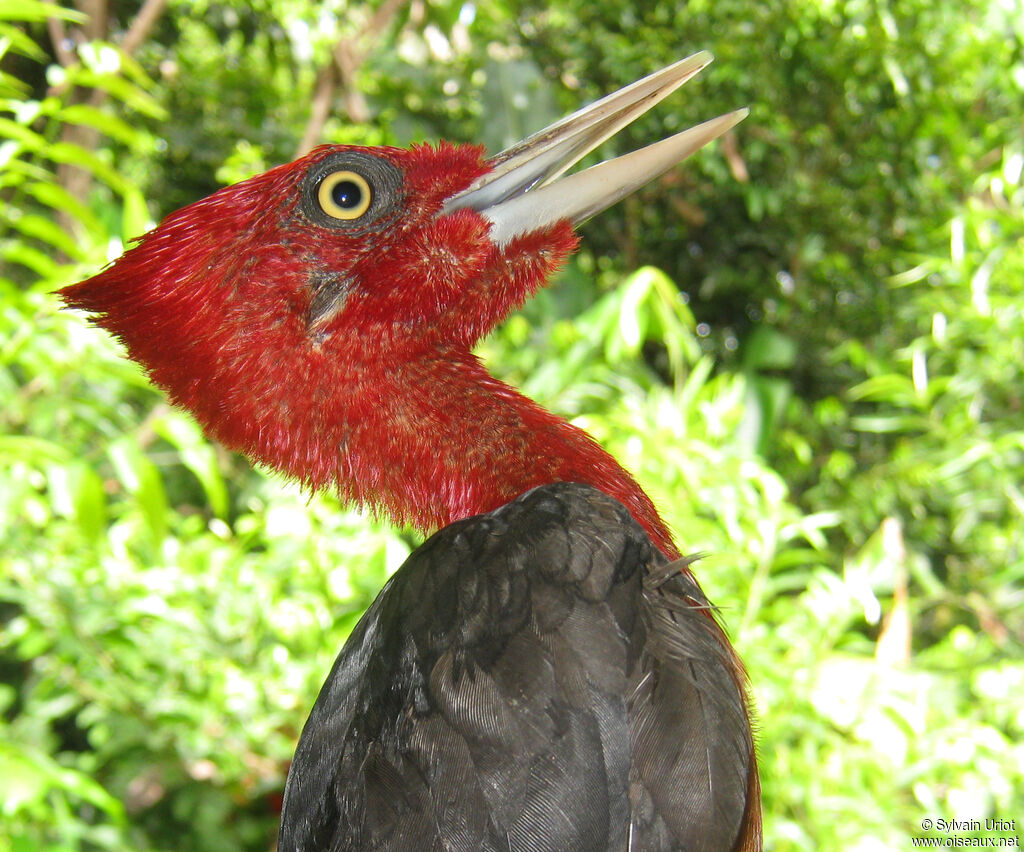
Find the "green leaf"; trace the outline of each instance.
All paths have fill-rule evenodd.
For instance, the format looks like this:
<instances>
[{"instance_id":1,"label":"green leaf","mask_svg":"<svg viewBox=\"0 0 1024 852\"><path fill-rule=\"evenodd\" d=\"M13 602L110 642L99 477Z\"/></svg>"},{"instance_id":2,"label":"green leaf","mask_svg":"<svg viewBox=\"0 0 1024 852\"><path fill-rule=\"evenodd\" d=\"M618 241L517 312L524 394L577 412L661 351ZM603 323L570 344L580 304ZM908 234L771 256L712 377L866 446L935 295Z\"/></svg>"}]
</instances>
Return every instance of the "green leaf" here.
<instances>
[{"instance_id":1,"label":"green leaf","mask_svg":"<svg viewBox=\"0 0 1024 852\"><path fill-rule=\"evenodd\" d=\"M84 169L122 195L127 193L130 189L130 184L109 164L96 154L72 143L62 142L57 142L48 146L45 153L51 159L56 162L74 165Z\"/></svg>"},{"instance_id":2,"label":"green leaf","mask_svg":"<svg viewBox=\"0 0 1024 852\"><path fill-rule=\"evenodd\" d=\"M24 435L0 435L0 458L6 458L8 465L16 459L40 466L51 463L64 464L70 459L71 455L67 448L57 442L34 436Z\"/></svg>"},{"instance_id":3,"label":"green leaf","mask_svg":"<svg viewBox=\"0 0 1024 852\"><path fill-rule=\"evenodd\" d=\"M124 204L122 209L121 230L121 236L122 244L126 245L146 232L152 225L145 198L141 190L134 186L127 186L123 195Z\"/></svg>"},{"instance_id":4,"label":"green leaf","mask_svg":"<svg viewBox=\"0 0 1024 852\"><path fill-rule=\"evenodd\" d=\"M81 249L75 240L54 221L37 214L24 214L8 222L12 227L26 236L41 240L72 258L85 259Z\"/></svg>"},{"instance_id":5,"label":"green leaf","mask_svg":"<svg viewBox=\"0 0 1024 852\"><path fill-rule=\"evenodd\" d=\"M0 10L0 57L2 57L9 51L19 54L27 58L42 62L46 61L47 55L29 36L20 29L5 22L5 17ZM13 81L17 78L10 77L8 79Z\"/></svg>"},{"instance_id":6,"label":"green leaf","mask_svg":"<svg viewBox=\"0 0 1024 852\"><path fill-rule=\"evenodd\" d=\"M761 325L755 328L743 345L743 364L745 369L753 371L766 370L788 370L795 364L797 356L797 345L791 338L768 326Z\"/></svg>"},{"instance_id":7,"label":"green leaf","mask_svg":"<svg viewBox=\"0 0 1024 852\"><path fill-rule=\"evenodd\" d=\"M913 405L918 397L912 380L908 377L896 374L887 374L873 377L850 388L847 392L847 396L853 400L883 401L896 405Z\"/></svg>"},{"instance_id":8,"label":"green leaf","mask_svg":"<svg viewBox=\"0 0 1024 852\"><path fill-rule=\"evenodd\" d=\"M52 766L44 756L38 755L35 760L31 760L12 745L0 742L0 811L6 819L12 818L20 812L42 801L49 788L51 773L40 767L38 763L45 762Z\"/></svg>"},{"instance_id":9,"label":"green leaf","mask_svg":"<svg viewBox=\"0 0 1024 852\"><path fill-rule=\"evenodd\" d=\"M113 465L117 476L127 492L133 496L146 521L149 530L156 545L166 537L167 525L167 502L162 480L157 468L132 438L127 436L112 443L108 448L108 454Z\"/></svg>"},{"instance_id":10,"label":"green leaf","mask_svg":"<svg viewBox=\"0 0 1024 852\"><path fill-rule=\"evenodd\" d=\"M150 95L140 87L115 74L102 73L83 67L67 69L69 82L78 86L105 91L116 101L148 117L159 120L165 120L167 116L166 110Z\"/></svg>"},{"instance_id":11,"label":"green leaf","mask_svg":"<svg viewBox=\"0 0 1024 852\"><path fill-rule=\"evenodd\" d=\"M63 465L51 465L47 472L49 494L56 514L76 521L78 528L86 538L95 539L100 538L105 529L106 513L105 497L102 482L93 470L83 462L78 461Z\"/></svg>"},{"instance_id":12,"label":"green leaf","mask_svg":"<svg viewBox=\"0 0 1024 852\"><path fill-rule=\"evenodd\" d=\"M87 19L83 13L54 4L37 0L0 0L0 20L17 20L27 22L44 22L50 18L60 18L69 22L82 23Z\"/></svg>"},{"instance_id":13,"label":"green leaf","mask_svg":"<svg viewBox=\"0 0 1024 852\"><path fill-rule=\"evenodd\" d=\"M215 450L205 438L197 424L187 416L177 411L172 411L152 422L154 430L179 450L183 463L199 480L205 492L211 508L217 517L227 518L229 509L228 491L219 467Z\"/></svg>"},{"instance_id":14,"label":"green leaf","mask_svg":"<svg viewBox=\"0 0 1024 852\"><path fill-rule=\"evenodd\" d=\"M117 140L128 146L134 145L139 141L140 135L139 131L113 113L85 104L72 104L62 108L55 114L55 118L67 123L93 127L107 136Z\"/></svg>"},{"instance_id":15,"label":"green leaf","mask_svg":"<svg viewBox=\"0 0 1024 852\"><path fill-rule=\"evenodd\" d=\"M52 280L60 266L50 252L45 252L27 244L20 239L12 241L0 241L0 257L10 263L19 264L31 270L41 279Z\"/></svg>"},{"instance_id":16,"label":"green leaf","mask_svg":"<svg viewBox=\"0 0 1024 852\"><path fill-rule=\"evenodd\" d=\"M39 152L45 149L47 145L47 141L44 137L28 128L12 120L0 117L0 136L16 141L26 150L34 152Z\"/></svg>"},{"instance_id":17,"label":"green leaf","mask_svg":"<svg viewBox=\"0 0 1024 852\"><path fill-rule=\"evenodd\" d=\"M40 202L54 209L68 214L75 219L96 238L100 239L106 230L91 209L69 193L55 181L35 182L27 184L25 188L26 192Z\"/></svg>"},{"instance_id":18,"label":"green leaf","mask_svg":"<svg viewBox=\"0 0 1024 852\"><path fill-rule=\"evenodd\" d=\"M28 96L31 90L29 86L6 72L0 70L0 100L9 98L20 99ZM4 43L0 39L0 47L1 49ZM0 58L4 51L0 50Z\"/></svg>"},{"instance_id":19,"label":"green leaf","mask_svg":"<svg viewBox=\"0 0 1024 852\"><path fill-rule=\"evenodd\" d=\"M927 432L931 424L927 418L918 416L897 414L891 415L856 416L851 418L851 427L859 431L876 433Z\"/></svg>"},{"instance_id":20,"label":"green leaf","mask_svg":"<svg viewBox=\"0 0 1024 852\"><path fill-rule=\"evenodd\" d=\"M58 792L68 794L92 805L103 813L119 822L124 818L123 806L98 783L84 774L61 766L45 753L16 743L0 741L0 812L8 819L41 805L45 798Z\"/></svg>"}]
</instances>

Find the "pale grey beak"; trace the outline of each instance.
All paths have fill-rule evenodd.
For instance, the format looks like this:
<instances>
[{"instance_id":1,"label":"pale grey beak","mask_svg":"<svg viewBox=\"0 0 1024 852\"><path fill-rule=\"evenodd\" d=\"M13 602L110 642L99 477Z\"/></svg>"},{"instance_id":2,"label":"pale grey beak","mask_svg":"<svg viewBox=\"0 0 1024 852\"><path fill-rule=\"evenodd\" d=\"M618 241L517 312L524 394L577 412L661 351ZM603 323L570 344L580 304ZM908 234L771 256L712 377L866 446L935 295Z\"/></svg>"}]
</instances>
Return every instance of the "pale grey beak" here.
<instances>
[{"instance_id":1,"label":"pale grey beak","mask_svg":"<svg viewBox=\"0 0 1024 852\"><path fill-rule=\"evenodd\" d=\"M555 180L593 149L669 95L713 60L711 54L703 50L609 95L534 134L488 160L493 170L445 203L441 214L468 207L478 211L492 222L491 237L498 245L505 245L516 236L566 219L575 225L600 212L666 171L740 122L748 113L747 108L730 112L651 145L559 180Z\"/></svg>"}]
</instances>

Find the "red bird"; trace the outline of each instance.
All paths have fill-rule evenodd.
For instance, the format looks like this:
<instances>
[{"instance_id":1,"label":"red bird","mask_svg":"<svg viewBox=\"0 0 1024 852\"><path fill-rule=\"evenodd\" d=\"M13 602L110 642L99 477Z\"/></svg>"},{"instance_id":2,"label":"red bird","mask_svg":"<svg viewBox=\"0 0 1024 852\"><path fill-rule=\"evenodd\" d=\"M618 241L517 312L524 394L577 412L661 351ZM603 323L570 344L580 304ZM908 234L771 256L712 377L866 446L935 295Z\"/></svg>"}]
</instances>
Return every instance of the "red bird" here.
<instances>
[{"instance_id":1,"label":"red bird","mask_svg":"<svg viewBox=\"0 0 1024 852\"><path fill-rule=\"evenodd\" d=\"M305 727L287 780L280 850L760 850L759 786L741 664L652 502L628 473L587 435L491 376L471 352L475 343L542 286L578 244L572 226L615 202L739 122L747 112L733 112L623 157L556 181L572 164L694 75L712 59L703 52L634 83L487 160L479 147L446 144L399 149L327 146L169 215L110 268L61 292L66 304L88 311L212 437L315 488L334 487L346 498L436 533L408 559L373 603L341 652Z\"/></svg>"}]
</instances>

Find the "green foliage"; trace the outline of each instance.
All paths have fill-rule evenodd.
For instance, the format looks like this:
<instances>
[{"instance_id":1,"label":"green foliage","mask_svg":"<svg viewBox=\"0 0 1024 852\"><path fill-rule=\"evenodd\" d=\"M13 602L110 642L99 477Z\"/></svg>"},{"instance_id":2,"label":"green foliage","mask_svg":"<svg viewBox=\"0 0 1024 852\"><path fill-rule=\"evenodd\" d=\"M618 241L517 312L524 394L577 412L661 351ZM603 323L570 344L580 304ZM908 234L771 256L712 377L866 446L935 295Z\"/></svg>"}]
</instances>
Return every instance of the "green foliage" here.
<instances>
[{"instance_id":1,"label":"green foliage","mask_svg":"<svg viewBox=\"0 0 1024 852\"><path fill-rule=\"evenodd\" d=\"M972 194L939 233L933 253L915 255L916 264L890 281L901 292L902 304L893 321L906 342L894 353L880 353L853 341L837 349L835 357L856 365L867 377L848 391L835 427L860 432L873 467L850 477L847 461L837 453L826 466L827 476L809 496L816 500L834 500L839 490L853 490L858 498L848 520L853 528L896 511L912 524L914 539L963 595L975 590L985 595L1005 586L1024 556L1014 528L1024 518L1021 485L1024 480L1024 430L1021 419L1021 388L1024 384L1024 319L1021 309L1021 282L1024 278L1024 242L1021 137L1006 147L995 167L979 175ZM998 605L1017 635L1024 626L1017 599L1010 598Z\"/></svg>"},{"instance_id":2,"label":"green foliage","mask_svg":"<svg viewBox=\"0 0 1024 852\"><path fill-rule=\"evenodd\" d=\"M111 236L109 219L115 207L123 209L122 240L137 235L146 225L145 203L140 188L125 179L114 165L110 150L97 152L59 137L61 129L70 125L93 128L126 145L139 145L139 134L114 109L102 109L87 103L70 102L67 94L74 86L104 92L128 115L140 114L163 118L164 110L146 93L147 78L142 69L111 46L97 43L81 46L78 64L65 68L51 64L47 69L48 93L38 99L26 95L26 88L11 77L0 77L0 190L5 202L0 213L0 269L13 265L24 267L37 280L60 280L59 255L93 266L104 260ZM96 182L98 199L91 205L69 193L56 178L56 170L65 165L86 171ZM42 58L38 46L28 47L23 33L10 29L21 37L0 33L0 60L9 52L35 60ZM55 7L42 3L16 3L10 13L15 20L33 14L42 17ZM71 232L62 222L74 224Z\"/></svg>"},{"instance_id":3,"label":"green foliage","mask_svg":"<svg viewBox=\"0 0 1024 852\"><path fill-rule=\"evenodd\" d=\"M51 296L19 292L6 285L2 334L10 340L30 321L33 332L5 351L3 370L4 439L0 446L0 537L4 542L0 596L6 603L2 631L5 667L16 677L4 696L10 714L2 742L12 771L1 791L12 843L114 849L164 848L173 826L174 848L219 849L261 845L276 825L273 803L307 708L354 620L409 551L407 544L368 519L255 474L207 444L190 419L166 406L112 343L89 330L80 318L59 315Z\"/></svg>"},{"instance_id":4,"label":"green foliage","mask_svg":"<svg viewBox=\"0 0 1024 852\"><path fill-rule=\"evenodd\" d=\"M1021 419L1024 353L1024 145L1020 125L1024 11L1017 0L1000 3L653 3L565 1L538 7L440 2L402 6L372 40L352 41L363 53L353 81L370 111L366 121L327 120L326 139L373 144L441 137L484 140L492 149L597 95L695 49L710 47L719 61L678 97L607 146L621 151L745 102L754 111L733 139L589 224L583 249L560 278L480 348L494 371L593 434L638 475L688 551L706 554L696 569L747 663L759 716L767 849L907 849L923 818L1015 817L1024 812L1024 537L1024 427ZM0 715L0 850L264 850L272 844L283 777L300 726L345 635L416 539L262 474L207 441L188 417L170 408L108 338L59 308L49 292L98 268L160 213L292 156L307 117L308 94L337 37L359 33L373 10L350 2L176 3L131 60L111 44L81 43L69 67L49 61L46 16L82 17L49 3L0 1ZM87 196L70 194L60 175L71 164L93 176ZM98 129L98 146L67 141L67 126Z\"/></svg>"}]
</instances>

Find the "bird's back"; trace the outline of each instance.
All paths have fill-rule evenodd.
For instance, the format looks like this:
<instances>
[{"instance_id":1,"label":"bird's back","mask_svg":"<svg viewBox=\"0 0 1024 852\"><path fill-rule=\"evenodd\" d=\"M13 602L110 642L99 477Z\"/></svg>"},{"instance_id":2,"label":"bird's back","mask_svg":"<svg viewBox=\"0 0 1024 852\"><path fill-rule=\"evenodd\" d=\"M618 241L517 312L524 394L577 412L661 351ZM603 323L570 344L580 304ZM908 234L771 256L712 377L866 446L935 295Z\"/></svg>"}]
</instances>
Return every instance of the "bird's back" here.
<instances>
[{"instance_id":1,"label":"bird's back","mask_svg":"<svg viewBox=\"0 0 1024 852\"><path fill-rule=\"evenodd\" d=\"M733 664L702 593L684 565L668 563L621 504L586 485L560 484L537 488L494 512L455 523L428 539L393 577L355 629L323 688L301 737L286 787L280 852L343 850L536 850L728 850L746 848L756 796L753 751Z\"/></svg>"}]
</instances>

